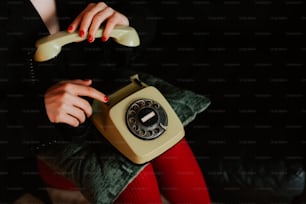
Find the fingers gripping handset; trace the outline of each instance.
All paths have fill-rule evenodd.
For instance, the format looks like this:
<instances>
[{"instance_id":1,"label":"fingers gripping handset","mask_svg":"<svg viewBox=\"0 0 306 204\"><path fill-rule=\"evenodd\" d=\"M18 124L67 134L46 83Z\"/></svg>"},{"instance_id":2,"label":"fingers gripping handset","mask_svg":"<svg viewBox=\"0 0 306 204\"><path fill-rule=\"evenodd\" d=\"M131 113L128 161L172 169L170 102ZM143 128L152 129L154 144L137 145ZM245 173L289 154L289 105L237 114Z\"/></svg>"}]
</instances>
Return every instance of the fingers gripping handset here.
<instances>
[{"instance_id":1,"label":"fingers gripping handset","mask_svg":"<svg viewBox=\"0 0 306 204\"><path fill-rule=\"evenodd\" d=\"M87 39L87 36L80 37L77 32L70 33L66 31L61 31L54 34L44 37L40 39L36 42L36 51L34 55L34 60L40 62L46 61L51 59L55 57L60 53L62 46L70 43L83 41L83 40ZM124 25L116 25L110 34L110 37L114 39L118 43L125 46L134 47L138 46L140 43L139 37L135 29L132 27ZM101 37L103 32L103 28L100 28L96 33L95 38Z\"/></svg>"}]
</instances>

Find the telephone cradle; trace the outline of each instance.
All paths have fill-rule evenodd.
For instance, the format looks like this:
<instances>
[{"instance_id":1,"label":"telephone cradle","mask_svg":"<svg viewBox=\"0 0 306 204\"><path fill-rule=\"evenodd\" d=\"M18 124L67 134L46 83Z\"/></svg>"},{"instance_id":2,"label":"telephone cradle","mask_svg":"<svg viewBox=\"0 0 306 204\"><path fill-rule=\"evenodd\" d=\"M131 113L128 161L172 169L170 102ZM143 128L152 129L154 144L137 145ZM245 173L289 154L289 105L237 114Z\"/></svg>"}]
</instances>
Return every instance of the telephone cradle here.
<instances>
[{"instance_id":1,"label":"telephone cradle","mask_svg":"<svg viewBox=\"0 0 306 204\"><path fill-rule=\"evenodd\" d=\"M93 111L92 121L100 133L120 152L131 161L137 164L143 164L155 158L170 148L183 138L185 133L183 125L170 105L158 89L152 86L149 86L139 80L138 75L134 75L130 77L131 81L128 85L109 95L109 103L104 103L94 100L93 105Z\"/></svg>"}]
</instances>

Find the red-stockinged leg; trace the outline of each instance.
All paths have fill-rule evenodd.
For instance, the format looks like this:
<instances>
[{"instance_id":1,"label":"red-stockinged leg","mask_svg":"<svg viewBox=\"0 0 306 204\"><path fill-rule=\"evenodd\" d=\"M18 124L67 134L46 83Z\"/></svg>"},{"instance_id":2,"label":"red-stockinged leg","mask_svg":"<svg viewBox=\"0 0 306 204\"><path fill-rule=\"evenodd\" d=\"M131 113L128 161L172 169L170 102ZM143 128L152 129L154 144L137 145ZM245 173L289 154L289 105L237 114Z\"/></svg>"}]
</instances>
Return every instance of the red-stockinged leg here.
<instances>
[{"instance_id":1,"label":"red-stockinged leg","mask_svg":"<svg viewBox=\"0 0 306 204\"><path fill-rule=\"evenodd\" d=\"M160 204L162 203L161 196L156 178L153 168L151 164L148 164L139 174L127 187L119 196L114 203L117 204Z\"/></svg>"},{"instance_id":2,"label":"red-stockinged leg","mask_svg":"<svg viewBox=\"0 0 306 204\"><path fill-rule=\"evenodd\" d=\"M203 204L207 204L211 203L209 193L203 176L200 168L190 147L185 138L180 142L163 154L157 158L152 161L153 167L155 171L158 181L160 185L160 189L162 193L168 201L172 204L182 203Z\"/></svg>"}]
</instances>

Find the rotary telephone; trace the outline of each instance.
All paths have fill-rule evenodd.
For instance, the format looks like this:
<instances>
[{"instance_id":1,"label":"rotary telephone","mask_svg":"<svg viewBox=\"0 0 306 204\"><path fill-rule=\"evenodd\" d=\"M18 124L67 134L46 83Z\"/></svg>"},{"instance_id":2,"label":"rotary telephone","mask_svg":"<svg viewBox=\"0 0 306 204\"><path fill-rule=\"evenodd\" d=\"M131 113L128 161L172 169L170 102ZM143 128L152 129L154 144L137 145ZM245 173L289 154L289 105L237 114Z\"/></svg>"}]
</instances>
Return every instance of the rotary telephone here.
<instances>
[{"instance_id":1,"label":"rotary telephone","mask_svg":"<svg viewBox=\"0 0 306 204\"><path fill-rule=\"evenodd\" d=\"M96 100L93 101L93 110L92 120L98 131L120 152L131 161L137 164L142 164L147 162L158 156L170 148L183 138L185 133L183 125L169 103L157 88L148 85L141 81L137 74L130 77L130 83L122 88L109 95L109 103L103 103ZM87 38L80 38L77 33L70 33L63 31L43 38L36 42L37 49L34 55L34 60L41 62L52 58L59 54L61 47L68 43L81 41ZM139 38L137 32L132 27L126 26L116 26L112 31L111 36L117 42L126 46L139 46ZM103 27L97 32L96 37L102 37Z\"/></svg>"}]
</instances>

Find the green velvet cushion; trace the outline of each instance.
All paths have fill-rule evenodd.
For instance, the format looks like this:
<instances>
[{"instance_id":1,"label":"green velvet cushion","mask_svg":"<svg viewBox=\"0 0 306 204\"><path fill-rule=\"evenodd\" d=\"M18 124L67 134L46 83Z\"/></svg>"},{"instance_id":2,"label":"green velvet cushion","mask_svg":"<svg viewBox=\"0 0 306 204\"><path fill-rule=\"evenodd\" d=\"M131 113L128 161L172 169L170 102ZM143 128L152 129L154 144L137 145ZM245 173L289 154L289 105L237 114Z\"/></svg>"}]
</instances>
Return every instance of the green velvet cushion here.
<instances>
[{"instance_id":1,"label":"green velvet cushion","mask_svg":"<svg viewBox=\"0 0 306 204\"><path fill-rule=\"evenodd\" d=\"M175 86L171 84L160 78L144 73L140 73L139 76L140 80L149 85L156 87L164 96L177 114L181 121L184 126L185 126L191 122L195 119L196 115L202 112L209 106L211 102L209 98L205 96L196 93L190 90L183 89Z\"/></svg>"}]
</instances>

